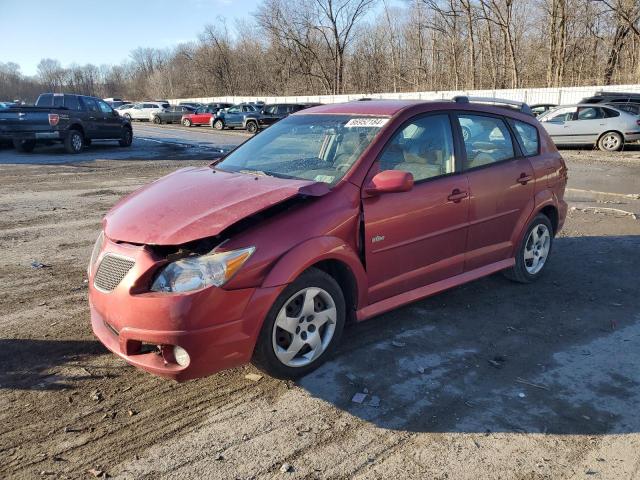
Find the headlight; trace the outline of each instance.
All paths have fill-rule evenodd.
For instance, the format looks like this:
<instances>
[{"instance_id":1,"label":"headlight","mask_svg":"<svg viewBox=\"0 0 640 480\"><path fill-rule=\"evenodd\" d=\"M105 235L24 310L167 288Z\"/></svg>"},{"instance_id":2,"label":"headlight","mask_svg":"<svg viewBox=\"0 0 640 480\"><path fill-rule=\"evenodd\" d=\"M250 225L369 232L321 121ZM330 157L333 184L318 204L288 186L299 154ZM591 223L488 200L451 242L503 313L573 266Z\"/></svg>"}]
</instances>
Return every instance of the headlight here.
<instances>
[{"instance_id":1,"label":"headlight","mask_svg":"<svg viewBox=\"0 0 640 480\"><path fill-rule=\"evenodd\" d=\"M155 279L151 287L151 291L162 292L184 292L202 289L211 286L219 287L227 283L255 251L255 246L237 250L225 252L212 252L201 256L185 258L168 264Z\"/></svg>"},{"instance_id":2,"label":"headlight","mask_svg":"<svg viewBox=\"0 0 640 480\"><path fill-rule=\"evenodd\" d=\"M89 276L92 272L99 255L102 249L104 241L104 233L105 232L101 231L94 245L90 260L89 267L88 266Z\"/></svg>"}]
</instances>

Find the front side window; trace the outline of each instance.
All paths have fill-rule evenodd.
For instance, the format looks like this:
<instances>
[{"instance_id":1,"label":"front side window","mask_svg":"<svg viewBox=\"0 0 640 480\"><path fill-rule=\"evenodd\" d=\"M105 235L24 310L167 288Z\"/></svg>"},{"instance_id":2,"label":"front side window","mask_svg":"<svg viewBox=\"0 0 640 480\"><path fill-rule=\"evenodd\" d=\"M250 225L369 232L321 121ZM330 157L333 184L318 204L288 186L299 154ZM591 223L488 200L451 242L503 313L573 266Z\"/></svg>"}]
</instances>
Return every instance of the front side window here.
<instances>
[{"instance_id":1,"label":"front side window","mask_svg":"<svg viewBox=\"0 0 640 480\"><path fill-rule=\"evenodd\" d=\"M240 113L241 111L240 107L232 107L234 108L230 108L226 111L229 113Z\"/></svg>"},{"instance_id":2,"label":"front side window","mask_svg":"<svg viewBox=\"0 0 640 480\"><path fill-rule=\"evenodd\" d=\"M98 104L101 111L106 114L111 114L113 113L112 109L109 105L102 101L98 101Z\"/></svg>"},{"instance_id":3,"label":"front side window","mask_svg":"<svg viewBox=\"0 0 640 480\"><path fill-rule=\"evenodd\" d=\"M262 174L278 177L311 180L334 185L348 172L388 119L384 117L362 117L342 114L338 115L298 115L285 118L243 144L231 153L215 167L227 171Z\"/></svg>"},{"instance_id":4,"label":"front side window","mask_svg":"<svg viewBox=\"0 0 640 480\"><path fill-rule=\"evenodd\" d=\"M466 161L465 168L468 169L503 161L514 157L514 149L509 131L505 123L502 119L492 117L477 115L466 115L458 115L458 121L463 132L464 142L466 153Z\"/></svg>"},{"instance_id":5,"label":"front side window","mask_svg":"<svg viewBox=\"0 0 640 480\"><path fill-rule=\"evenodd\" d=\"M541 121L546 121L556 123L562 123L573 120L577 109L576 107L567 107L563 108L560 108L553 110L546 115L544 117Z\"/></svg>"},{"instance_id":6,"label":"front side window","mask_svg":"<svg viewBox=\"0 0 640 480\"><path fill-rule=\"evenodd\" d=\"M96 102L93 98L87 97L83 97L82 100L85 105L86 109L91 112L98 112L99 110L98 106Z\"/></svg>"},{"instance_id":7,"label":"front side window","mask_svg":"<svg viewBox=\"0 0 640 480\"><path fill-rule=\"evenodd\" d=\"M379 159L380 171L387 170L399 170L411 173L415 182L455 172L453 141L450 123L448 115L432 115L419 118L401 127L385 147Z\"/></svg>"},{"instance_id":8,"label":"front side window","mask_svg":"<svg viewBox=\"0 0 640 480\"><path fill-rule=\"evenodd\" d=\"M513 125L519 138L523 153L527 156L538 154L539 144L539 138L537 128L527 123L514 120Z\"/></svg>"}]
</instances>

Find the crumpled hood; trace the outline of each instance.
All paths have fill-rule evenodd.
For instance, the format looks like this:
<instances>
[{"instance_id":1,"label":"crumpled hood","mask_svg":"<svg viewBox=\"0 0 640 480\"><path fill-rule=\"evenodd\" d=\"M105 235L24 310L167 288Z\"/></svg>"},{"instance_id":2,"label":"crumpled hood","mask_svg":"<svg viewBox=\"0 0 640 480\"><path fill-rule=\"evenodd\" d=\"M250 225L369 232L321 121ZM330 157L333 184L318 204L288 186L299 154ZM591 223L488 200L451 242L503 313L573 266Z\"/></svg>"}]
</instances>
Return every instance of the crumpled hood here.
<instances>
[{"instance_id":1,"label":"crumpled hood","mask_svg":"<svg viewBox=\"0 0 640 480\"><path fill-rule=\"evenodd\" d=\"M215 235L242 219L297 195L321 196L329 192L328 185L319 182L278 178L220 171L208 167L183 169L157 180L119 201L106 216L104 221L105 233L112 240L141 244L176 245Z\"/></svg>"}]
</instances>

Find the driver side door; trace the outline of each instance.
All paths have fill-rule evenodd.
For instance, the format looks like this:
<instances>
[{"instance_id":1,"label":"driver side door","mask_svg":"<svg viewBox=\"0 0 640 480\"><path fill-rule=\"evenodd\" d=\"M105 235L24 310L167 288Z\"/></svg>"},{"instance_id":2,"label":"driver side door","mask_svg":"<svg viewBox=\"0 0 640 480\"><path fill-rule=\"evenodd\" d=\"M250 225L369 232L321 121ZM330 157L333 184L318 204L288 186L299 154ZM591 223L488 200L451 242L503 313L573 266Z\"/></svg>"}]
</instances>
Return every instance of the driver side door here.
<instances>
[{"instance_id":1,"label":"driver side door","mask_svg":"<svg viewBox=\"0 0 640 480\"><path fill-rule=\"evenodd\" d=\"M558 144L570 144L576 141L576 138L572 135L571 128L577 109L576 107L567 107L558 109L544 117L542 121L542 125L549 134L554 142Z\"/></svg>"},{"instance_id":2,"label":"driver side door","mask_svg":"<svg viewBox=\"0 0 640 480\"><path fill-rule=\"evenodd\" d=\"M373 303L463 273L469 210L468 179L457 164L454 146L452 120L449 115L440 113L415 117L401 126L384 148L367 177L367 182L378 172L386 170L399 170L409 172L414 176L414 186L410 191L369 196L363 190L364 244L369 285L369 302Z\"/></svg>"}]
</instances>

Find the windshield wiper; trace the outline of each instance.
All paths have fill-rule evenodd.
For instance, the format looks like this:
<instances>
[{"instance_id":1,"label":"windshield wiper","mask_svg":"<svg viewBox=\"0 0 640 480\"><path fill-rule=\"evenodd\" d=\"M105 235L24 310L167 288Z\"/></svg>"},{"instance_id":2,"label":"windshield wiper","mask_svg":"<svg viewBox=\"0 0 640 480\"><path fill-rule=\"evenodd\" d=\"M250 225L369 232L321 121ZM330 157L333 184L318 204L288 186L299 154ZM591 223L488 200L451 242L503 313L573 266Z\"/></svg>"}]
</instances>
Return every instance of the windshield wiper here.
<instances>
[{"instance_id":1,"label":"windshield wiper","mask_svg":"<svg viewBox=\"0 0 640 480\"><path fill-rule=\"evenodd\" d=\"M254 175L274 177L274 175L270 173L260 170L245 169L241 169L236 171L239 173L242 173Z\"/></svg>"}]
</instances>

